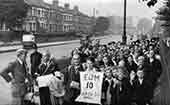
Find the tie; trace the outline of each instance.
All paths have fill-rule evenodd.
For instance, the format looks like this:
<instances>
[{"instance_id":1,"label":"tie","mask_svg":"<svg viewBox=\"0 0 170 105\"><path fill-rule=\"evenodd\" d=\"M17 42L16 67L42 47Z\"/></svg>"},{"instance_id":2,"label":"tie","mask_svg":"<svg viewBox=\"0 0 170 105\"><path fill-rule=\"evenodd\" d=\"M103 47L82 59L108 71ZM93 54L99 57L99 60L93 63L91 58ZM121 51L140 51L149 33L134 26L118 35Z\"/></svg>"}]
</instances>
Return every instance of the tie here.
<instances>
[{"instance_id":1,"label":"tie","mask_svg":"<svg viewBox=\"0 0 170 105\"><path fill-rule=\"evenodd\" d=\"M110 93L111 83L108 79L109 86L108 87L107 92L106 95L107 93L106 99L107 97L106 101L107 99L107 105L110 105L111 103L111 94Z\"/></svg>"}]
</instances>

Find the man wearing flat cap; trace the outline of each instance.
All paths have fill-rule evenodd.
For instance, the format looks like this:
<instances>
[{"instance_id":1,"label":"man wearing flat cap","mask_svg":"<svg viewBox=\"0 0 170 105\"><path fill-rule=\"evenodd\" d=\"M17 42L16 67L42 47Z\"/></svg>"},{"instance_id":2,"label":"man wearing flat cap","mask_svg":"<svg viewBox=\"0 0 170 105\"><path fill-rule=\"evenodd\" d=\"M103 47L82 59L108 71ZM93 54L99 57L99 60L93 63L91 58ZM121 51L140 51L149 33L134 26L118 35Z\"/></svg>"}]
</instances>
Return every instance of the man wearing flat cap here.
<instances>
[{"instance_id":1,"label":"man wearing flat cap","mask_svg":"<svg viewBox=\"0 0 170 105\"><path fill-rule=\"evenodd\" d=\"M3 72L0 72L0 76L2 76L7 82L11 84L12 94L12 105L24 105L24 97L26 93L26 81L28 77L28 71L27 73L26 62L25 64L26 60L27 52L25 49L19 49L16 51L16 55L17 55L16 59L8 64L8 66L1 71ZM11 73L11 75L8 74Z\"/></svg>"}]
</instances>

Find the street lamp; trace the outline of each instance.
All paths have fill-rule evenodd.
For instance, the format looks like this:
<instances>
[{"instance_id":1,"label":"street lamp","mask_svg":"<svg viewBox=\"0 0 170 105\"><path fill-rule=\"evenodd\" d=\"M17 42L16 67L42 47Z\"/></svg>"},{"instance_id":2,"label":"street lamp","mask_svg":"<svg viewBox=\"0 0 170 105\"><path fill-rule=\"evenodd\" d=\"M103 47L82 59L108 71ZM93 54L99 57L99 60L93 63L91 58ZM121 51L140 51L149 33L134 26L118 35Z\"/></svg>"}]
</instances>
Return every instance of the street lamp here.
<instances>
[{"instance_id":1,"label":"street lamp","mask_svg":"<svg viewBox=\"0 0 170 105\"><path fill-rule=\"evenodd\" d=\"M126 14L127 4L127 0L124 0L124 17L123 30L122 40L123 44L126 44L127 40L126 31Z\"/></svg>"}]
</instances>

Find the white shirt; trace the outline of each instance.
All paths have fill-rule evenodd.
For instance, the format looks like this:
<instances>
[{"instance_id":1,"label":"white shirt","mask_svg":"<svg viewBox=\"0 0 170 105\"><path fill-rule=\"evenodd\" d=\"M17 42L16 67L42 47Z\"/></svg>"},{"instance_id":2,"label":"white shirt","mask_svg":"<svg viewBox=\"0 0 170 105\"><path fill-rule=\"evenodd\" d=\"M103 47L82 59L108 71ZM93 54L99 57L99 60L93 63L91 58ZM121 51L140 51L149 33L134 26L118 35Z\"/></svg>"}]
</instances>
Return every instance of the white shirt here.
<instances>
[{"instance_id":1,"label":"white shirt","mask_svg":"<svg viewBox=\"0 0 170 105\"><path fill-rule=\"evenodd\" d=\"M142 82L143 84L143 79L138 79L141 86Z\"/></svg>"},{"instance_id":2,"label":"white shirt","mask_svg":"<svg viewBox=\"0 0 170 105\"><path fill-rule=\"evenodd\" d=\"M23 62L21 59L17 58L17 59L22 66Z\"/></svg>"}]
</instances>

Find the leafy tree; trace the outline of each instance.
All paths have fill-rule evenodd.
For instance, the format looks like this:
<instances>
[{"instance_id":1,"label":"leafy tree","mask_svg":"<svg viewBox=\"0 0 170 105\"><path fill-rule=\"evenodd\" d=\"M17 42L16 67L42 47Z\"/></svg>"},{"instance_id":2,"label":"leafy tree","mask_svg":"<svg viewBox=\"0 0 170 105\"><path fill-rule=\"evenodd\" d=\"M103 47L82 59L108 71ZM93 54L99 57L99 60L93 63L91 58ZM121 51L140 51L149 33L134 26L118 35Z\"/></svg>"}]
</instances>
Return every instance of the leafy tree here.
<instances>
[{"instance_id":1,"label":"leafy tree","mask_svg":"<svg viewBox=\"0 0 170 105\"><path fill-rule=\"evenodd\" d=\"M159 0L138 0L140 1L147 2L147 6L150 7L155 5L158 1Z\"/></svg>"},{"instance_id":2,"label":"leafy tree","mask_svg":"<svg viewBox=\"0 0 170 105\"><path fill-rule=\"evenodd\" d=\"M0 0L0 23L5 23L9 29L14 30L15 27L20 27L24 21L24 17L25 18L27 14L28 6L25 2L24 0Z\"/></svg>"},{"instance_id":3,"label":"leafy tree","mask_svg":"<svg viewBox=\"0 0 170 105\"><path fill-rule=\"evenodd\" d=\"M96 23L93 28L93 32L102 32L106 31L109 27L110 23L109 25L109 19L106 17L99 17L96 19Z\"/></svg>"}]
</instances>

